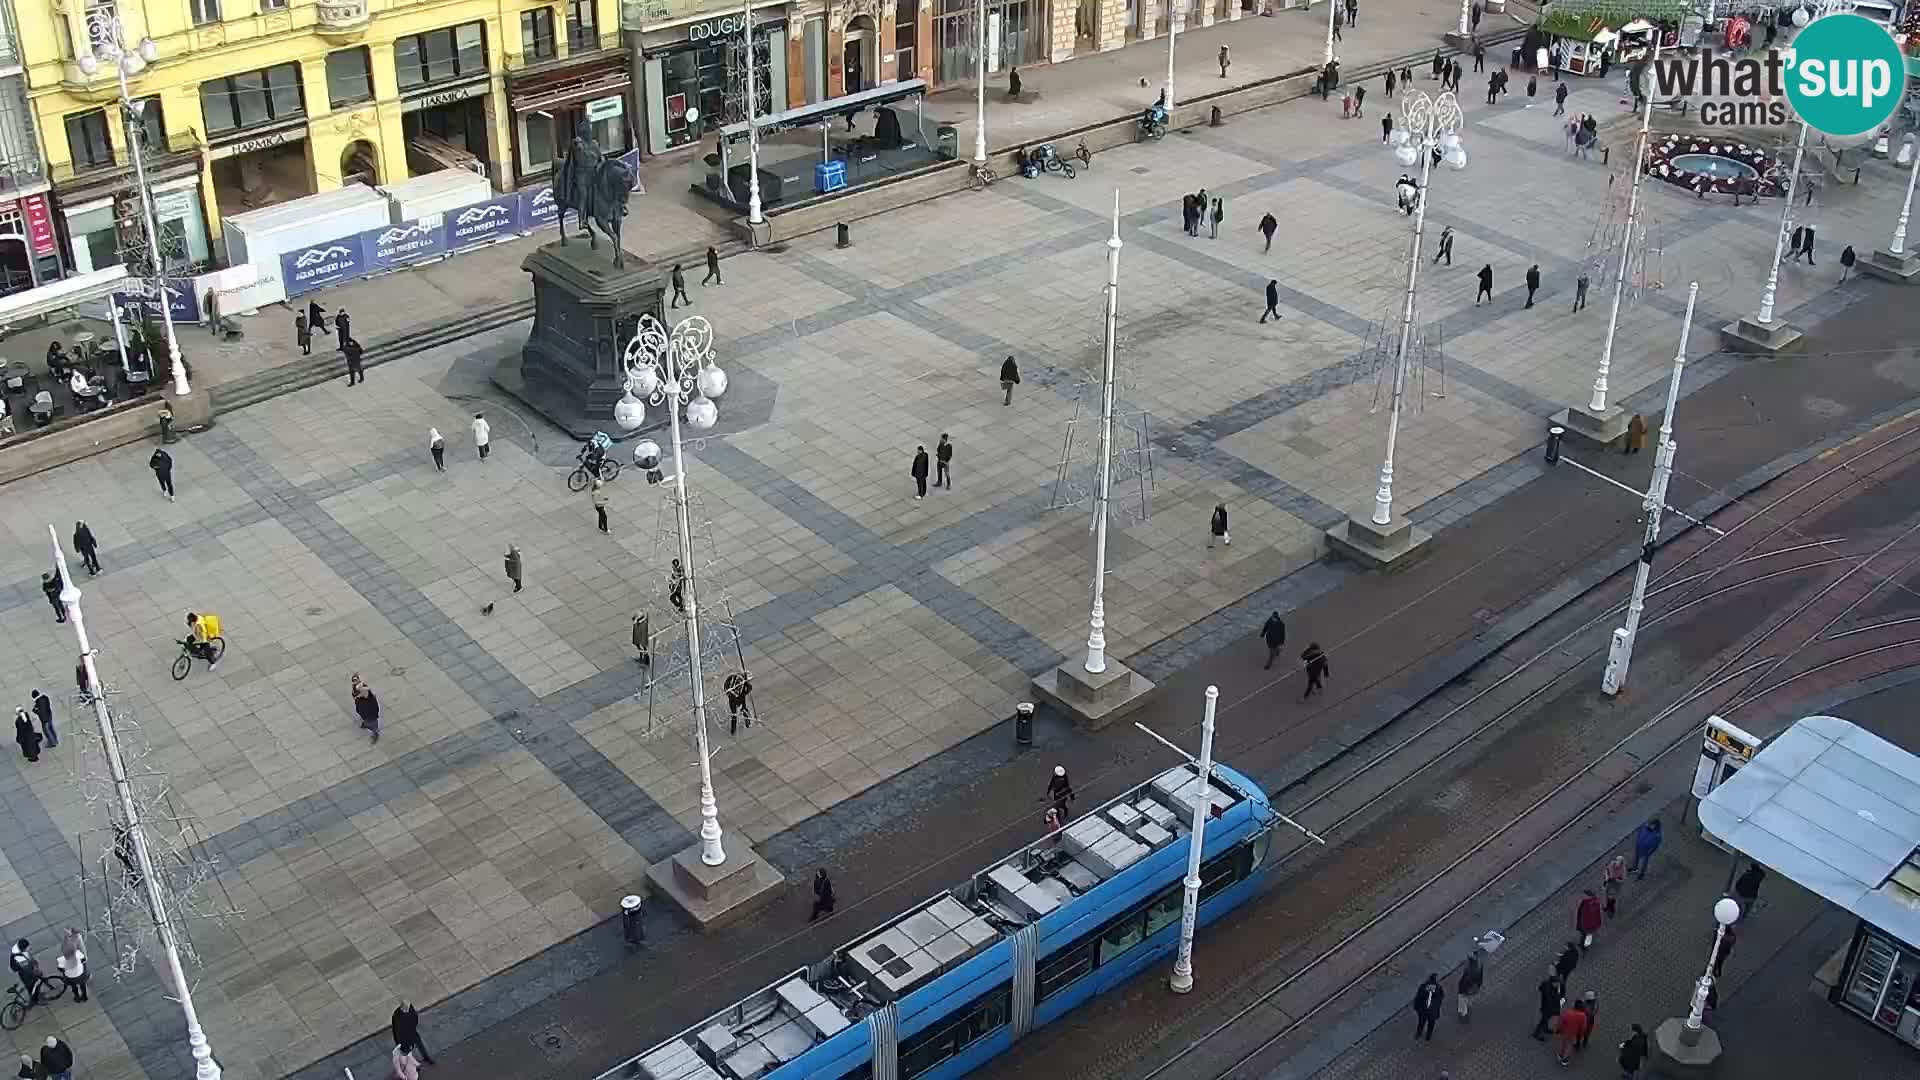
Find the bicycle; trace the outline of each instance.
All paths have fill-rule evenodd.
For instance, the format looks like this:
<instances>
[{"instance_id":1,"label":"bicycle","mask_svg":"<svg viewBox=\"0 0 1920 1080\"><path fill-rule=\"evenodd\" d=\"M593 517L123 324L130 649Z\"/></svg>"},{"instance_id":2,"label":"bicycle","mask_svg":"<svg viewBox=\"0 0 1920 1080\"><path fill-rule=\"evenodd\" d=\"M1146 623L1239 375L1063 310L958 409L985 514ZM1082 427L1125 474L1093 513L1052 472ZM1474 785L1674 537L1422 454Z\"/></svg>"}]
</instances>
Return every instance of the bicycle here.
<instances>
[{"instance_id":1,"label":"bicycle","mask_svg":"<svg viewBox=\"0 0 1920 1080\"><path fill-rule=\"evenodd\" d=\"M16 981L10 988L7 1002L0 1006L0 1028L11 1031L21 1027L27 1014L35 1005L58 1000L64 996L69 986L69 981L64 975L41 975L32 995L28 994Z\"/></svg>"},{"instance_id":2,"label":"bicycle","mask_svg":"<svg viewBox=\"0 0 1920 1080\"><path fill-rule=\"evenodd\" d=\"M1079 141L1074 155L1081 163L1081 169L1090 168L1092 154L1083 135Z\"/></svg>"},{"instance_id":3,"label":"bicycle","mask_svg":"<svg viewBox=\"0 0 1920 1080\"><path fill-rule=\"evenodd\" d=\"M584 490L588 487L595 475L588 468L583 459L567 477L567 485L569 490L576 493ZM610 457L603 457L599 463L597 474L600 479L611 481L617 476L621 468L621 464Z\"/></svg>"},{"instance_id":4,"label":"bicycle","mask_svg":"<svg viewBox=\"0 0 1920 1080\"><path fill-rule=\"evenodd\" d=\"M994 171L987 165L983 163L973 163L969 165L971 185L975 191L991 187L998 178Z\"/></svg>"},{"instance_id":5,"label":"bicycle","mask_svg":"<svg viewBox=\"0 0 1920 1080\"><path fill-rule=\"evenodd\" d=\"M224 637L216 636L207 641L203 647L191 638L180 639L181 652L172 665L171 674L175 681L184 680L190 671L193 659L197 656L208 661L210 669L223 655L226 645Z\"/></svg>"}]
</instances>

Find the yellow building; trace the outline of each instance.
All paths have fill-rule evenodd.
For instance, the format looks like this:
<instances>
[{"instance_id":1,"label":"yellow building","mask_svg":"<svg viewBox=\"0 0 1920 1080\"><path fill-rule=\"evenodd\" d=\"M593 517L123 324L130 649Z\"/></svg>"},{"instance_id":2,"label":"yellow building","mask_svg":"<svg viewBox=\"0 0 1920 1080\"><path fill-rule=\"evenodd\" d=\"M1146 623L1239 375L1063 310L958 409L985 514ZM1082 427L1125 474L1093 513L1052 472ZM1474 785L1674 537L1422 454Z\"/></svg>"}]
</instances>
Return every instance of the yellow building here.
<instances>
[{"instance_id":1,"label":"yellow building","mask_svg":"<svg viewBox=\"0 0 1920 1080\"><path fill-rule=\"evenodd\" d=\"M117 263L125 197L133 191L115 67L88 31L117 16L122 41L134 51L149 37L158 50L152 63L130 62L129 95L139 103L147 171L170 264L219 262L220 217L357 182L383 184L442 168L471 167L504 192L547 176L559 134L590 121L604 148L617 153L629 149L628 67L621 47L618 0L108 0L49 0L17 10L31 107L43 138L59 214L76 269L86 271ZM75 45L102 58L91 77L78 62Z\"/></svg>"}]
</instances>

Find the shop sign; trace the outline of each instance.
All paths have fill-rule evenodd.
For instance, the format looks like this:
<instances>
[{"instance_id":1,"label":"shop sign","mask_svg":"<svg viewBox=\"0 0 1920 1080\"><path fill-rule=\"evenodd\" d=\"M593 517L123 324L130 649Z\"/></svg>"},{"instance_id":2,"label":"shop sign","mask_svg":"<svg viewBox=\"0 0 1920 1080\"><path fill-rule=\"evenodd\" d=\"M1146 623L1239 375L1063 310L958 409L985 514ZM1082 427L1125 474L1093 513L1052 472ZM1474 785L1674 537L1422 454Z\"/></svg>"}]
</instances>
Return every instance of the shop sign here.
<instances>
[{"instance_id":1,"label":"shop sign","mask_svg":"<svg viewBox=\"0 0 1920 1080\"><path fill-rule=\"evenodd\" d=\"M164 288L171 319L176 323L198 323L201 317L199 297L192 279L180 278L165 279ZM129 279L129 288L112 294L111 301L123 310L130 310L158 316L158 307L153 282L143 279Z\"/></svg>"},{"instance_id":2,"label":"shop sign","mask_svg":"<svg viewBox=\"0 0 1920 1080\"><path fill-rule=\"evenodd\" d=\"M359 240L369 257L368 272L381 272L444 256L448 250L447 237L441 214L360 233Z\"/></svg>"},{"instance_id":3,"label":"shop sign","mask_svg":"<svg viewBox=\"0 0 1920 1080\"><path fill-rule=\"evenodd\" d=\"M19 201L27 227L27 231L33 254L37 256L51 255L57 251L57 243L48 202L45 194L35 194Z\"/></svg>"},{"instance_id":4,"label":"shop sign","mask_svg":"<svg viewBox=\"0 0 1920 1080\"><path fill-rule=\"evenodd\" d=\"M446 215L447 242L451 248L460 249L518 233L520 195L503 196L462 208Z\"/></svg>"},{"instance_id":5,"label":"shop sign","mask_svg":"<svg viewBox=\"0 0 1920 1080\"><path fill-rule=\"evenodd\" d=\"M477 82L469 85L424 94L404 101L402 105L402 113L409 113L483 96L489 91L490 82Z\"/></svg>"},{"instance_id":6,"label":"shop sign","mask_svg":"<svg viewBox=\"0 0 1920 1080\"><path fill-rule=\"evenodd\" d=\"M287 295L292 296L365 275L368 271L368 256L362 241L365 234L341 238L281 254L281 269Z\"/></svg>"},{"instance_id":7,"label":"shop sign","mask_svg":"<svg viewBox=\"0 0 1920 1080\"><path fill-rule=\"evenodd\" d=\"M213 160L220 160L238 155L277 147L304 140L306 136L305 128L295 128L244 139L210 148L208 157Z\"/></svg>"},{"instance_id":8,"label":"shop sign","mask_svg":"<svg viewBox=\"0 0 1920 1080\"><path fill-rule=\"evenodd\" d=\"M591 122L597 122L621 116L624 111L624 98L620 94L588 101L585 107L586 119Z\"/></svg>"},{"instance_id":9,"label":"shop sign","mask_svg":"<svg viewBox=\"0 0 1920 1080\"><path fill-rule=\"evenodd\" d=\"M194 204L195 194L192 190L179 190L174 192L156 193L153 198L156 220L162 222L186 219L191 220L196 217Z\"/></svg>"},{"instance_id":10,"label":"shop sign","mask_svg":"<svg viewBox=\"0 0 1920 1080\"><path fill-rule=\"evenodd\" d=\"M741 35L747 24L745 13L735 11L688 24L685 29L685 40L698 43L717 39L722 40ZM757 20L757 31L763 33L780 20Z\"/></svg>"}]
</instances>

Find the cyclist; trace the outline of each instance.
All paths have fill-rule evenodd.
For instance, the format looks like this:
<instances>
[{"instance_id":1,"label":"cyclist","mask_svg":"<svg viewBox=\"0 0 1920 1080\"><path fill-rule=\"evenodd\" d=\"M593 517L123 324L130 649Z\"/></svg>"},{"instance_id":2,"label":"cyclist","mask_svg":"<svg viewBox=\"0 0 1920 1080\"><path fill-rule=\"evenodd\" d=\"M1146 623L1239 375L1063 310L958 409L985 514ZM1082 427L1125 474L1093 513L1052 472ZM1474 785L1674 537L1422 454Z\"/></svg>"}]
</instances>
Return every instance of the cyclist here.
<instances>
[{"instance_id":1,"label":"cyclist","mask_svg":"<svg viewBox=\"0 0 1920 1080\"><path fill-rule=\"evenodd\" d=\"M211 613L198 614L189 611L186 616L190 643L189 647L193 654L208 661L210 669L218 663L211 643L214 638L222 635L219 617Z\"/></svg>"},{"instance_id":2,"label":"cyclist","mask_svg":"<svg viewBox=\"0 0 1920 1080\"><path fill-rule=\"evenodd\" d=\"M38 986L43 977L37 958L33 956L28 939L21 937L13 947L10 958L10 966L25 989L33 1000L38 1001Z\"/></svg>"},{"instance_id":3,"label":"cyclist","mask_svg":"<svg viewBox=\"0 0 1920 1080\"><path fill-rule=\"evenodd\" d=\"M611 437L603 432L596 432L581 452L581 463L591 477L599 477L607 451L612 445Z\"/></svg>"}]
</instances>

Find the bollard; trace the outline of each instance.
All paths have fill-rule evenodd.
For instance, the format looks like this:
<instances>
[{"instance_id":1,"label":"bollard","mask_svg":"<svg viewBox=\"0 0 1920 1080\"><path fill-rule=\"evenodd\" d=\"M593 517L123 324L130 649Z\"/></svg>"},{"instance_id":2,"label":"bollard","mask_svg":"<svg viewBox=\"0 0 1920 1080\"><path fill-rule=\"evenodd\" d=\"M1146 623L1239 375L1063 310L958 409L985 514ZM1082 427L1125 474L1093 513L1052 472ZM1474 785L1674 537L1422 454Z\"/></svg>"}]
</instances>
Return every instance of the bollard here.
<instances>
[{"instance_id":1,"label":"bollard","mask_svg":"<svg viewBox=\"0 0 1920 1080\"><path fill-rule=\"evenodd\" d=\"M629 947L637 947L645 943L643 920L643 898L635 893L624 897L621 902L621 914L623 937Z\"/></svg>"},{"instance_id":2,"label":"bollard","mask_svg":"<svg viewBox=\"0 0 1920 1080\"><path fill-rule=\"evenodd\" d=\"M1034 744L1033 725L1035 705L1030 702L1017 703L1014 719L1015 742L1017 746L1030 747Z\"/></svg>"},{"instance_id":3,"label":"bollard","mask_svg":"<svg viewBox=\"0 0 1920 1080\"><path fill-rule=\"evenodd\" d=\"M158 420L162 444L169 444L175 442L177 437L173 431L174 415L169 407L163 405L159 413Z\"/></svg>"},{"instance_id":4,"label":"bollard","mask_svg":"<svg viewBox=\"0 0 1920 1080\"><path fill-rule=\"evenodd\" d=\"M1217 105L1213 105L1210 110L1210 126L1217 128L1223 126L1223 120L1221 107Z\"/></svg>"},{"instance_id":5,"label":"bollard","mask_svg":"<svg viewBox=\"0 0 1920 1080\"><path fill-rule=\"evenodd\" d=\"M1603 162L1603 166L1608 165L1610 158L1610 147L1602 147Z\"/></svg>"},{"instance_id":6,"label":"bollard","mask_svg":"<svg viewBox=\"0 0 1920 1080\"><path fill-rule=\"evenodd\" d=\"M837 238L836 247L842 249L847 248L851 246L849 225L845 223L840 223L836 225L837 233Z\"/></svg>"}]
</instances>

